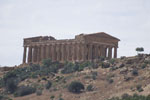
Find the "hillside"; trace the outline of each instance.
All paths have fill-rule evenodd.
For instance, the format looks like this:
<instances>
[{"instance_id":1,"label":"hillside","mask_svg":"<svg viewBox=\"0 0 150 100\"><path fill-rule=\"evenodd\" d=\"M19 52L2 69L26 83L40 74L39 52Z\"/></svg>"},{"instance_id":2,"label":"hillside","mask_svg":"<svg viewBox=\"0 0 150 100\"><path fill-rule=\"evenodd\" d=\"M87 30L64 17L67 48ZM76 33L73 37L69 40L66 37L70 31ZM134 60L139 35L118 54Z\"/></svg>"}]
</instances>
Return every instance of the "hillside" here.
<instances>
[{"instance_id":1,"label":"hillside","mask_svg":"<svg viewBox=\"0 0 150 100\"><path fill-rule=\"evenodd\" d=\"M57 62L53 63L48 60L45 60L42 65L35 65L31 64L30 66L24 67L16 67L13 69L9 69L10 71L6 73L7 72L1 69L0 80L0 94L1 94L14 100L105 100L114 97L120 97L124 94L127 94L132 95L136 93L137 94L144 95L146 96L150 94L150 55L137 55L139 56L131 57L122 57L118 59L105 60L101 58L100 60L94 63L86 62L73 64L68 62L64 63L66 64L61 64ZM73 93L67 90L69 85L72 81L78 81L82 83L83 84L85 89L83 90L79 93ZM29 94L30 95L21 96L17 93L24 90L22 90L22 86L31 87L37 88L34 92ZM13 89L15 90L13 91L9 91L8 85L6 83L10 82L11 84L13 84L12 81L16 82L17 87ZM47 88L47 85L49 85L49 88ZM13 85L10 86L15 86L15 84ZM11 82L9 80L13 80L11 81Z\"/></svg>"}]
</instances>

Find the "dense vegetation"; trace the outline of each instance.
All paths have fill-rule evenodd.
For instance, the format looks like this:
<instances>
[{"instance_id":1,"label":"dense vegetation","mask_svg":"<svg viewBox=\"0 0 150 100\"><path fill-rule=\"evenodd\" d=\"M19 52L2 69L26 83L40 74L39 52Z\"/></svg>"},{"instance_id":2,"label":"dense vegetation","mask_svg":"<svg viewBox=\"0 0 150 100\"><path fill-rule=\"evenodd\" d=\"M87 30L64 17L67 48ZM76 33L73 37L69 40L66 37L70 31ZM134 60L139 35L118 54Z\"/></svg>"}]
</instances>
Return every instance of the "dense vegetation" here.
<instances>
[{"instance_id":1,"label":"dense vegetation","mask_svg":"<svg viewBox=\"0 0 150 100\"><path fill-rule=\"evenodd\" d=\"M0 87L5 87L6 92L9 93L14 93L16 97L17 96L21 96L30 94L35 92L35 89L33 87L29 86L18 86L19 83L24 80L28 78L35 78L43 76L48 75L55 73L57 73L59 68L61 67L61 64L57 62L51 62L51 60L49 59L45 59L47 60L44 60L42 65L41 66L37 64L30 64L30 66L25 67L21 68L17 68L14 70L10 71L3 76L4 77L0 79ZM51 87L51 83L49 81L46 86L46 88L50 88Z\"/></svg>"},{"instance_id":2,"label":"dense vegetation","mask_svg":"<svg viewBox=\"0 0 150 100\"><path fill-rule=\"evenodd\" d=\"M78 71L82 71L83 69L87 67L90 68L98 68L98 65L94 63L87 61L88 62L81 63L77 63L67 62L64 64L64 68L62 69L61 73L66 74Z\"/></svg>"}]
</instances>

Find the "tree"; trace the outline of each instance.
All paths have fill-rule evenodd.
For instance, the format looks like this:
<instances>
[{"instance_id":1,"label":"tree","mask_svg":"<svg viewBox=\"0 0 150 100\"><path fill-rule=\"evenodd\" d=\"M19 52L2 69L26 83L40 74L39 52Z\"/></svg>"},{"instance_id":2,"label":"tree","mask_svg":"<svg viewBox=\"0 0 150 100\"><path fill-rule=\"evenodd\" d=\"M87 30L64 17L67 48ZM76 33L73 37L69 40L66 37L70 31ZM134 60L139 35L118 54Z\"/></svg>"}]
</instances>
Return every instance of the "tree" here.
<instances>
[{"instance_id":1,"label":"tree","mask_svg":"<svg viewBox=\"0 0 150 100\"><path fill-rule=\"evenodd\" d=\"M81 82L77 81L72 81L74 82L71 82L68 88L69 91L73 93L80 93L82 89L83 90L84 90L84 86Z\"/></svg>"},{"instance_id":2,"label":"tree","mask_svg":"<svg viewBox=\"0 0 150 100\"><path fill-rule=\"evenodd\" d=\"M136 50L139 55L139 52L143 52L144 50L144 48L142 47L137 47Z\"/></svg>"}]
</instances>

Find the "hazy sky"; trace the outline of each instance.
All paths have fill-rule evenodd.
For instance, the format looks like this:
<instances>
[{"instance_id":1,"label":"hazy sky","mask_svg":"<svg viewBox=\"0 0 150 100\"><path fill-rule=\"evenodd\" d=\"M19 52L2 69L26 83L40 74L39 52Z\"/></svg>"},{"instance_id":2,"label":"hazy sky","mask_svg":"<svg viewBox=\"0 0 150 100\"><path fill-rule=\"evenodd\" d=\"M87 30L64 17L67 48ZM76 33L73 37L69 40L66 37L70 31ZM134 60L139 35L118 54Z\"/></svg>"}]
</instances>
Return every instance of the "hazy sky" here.
<instances>
[{"instance_id":1,"label":"hazy sky","mask_svg":"<svg viewBox=\"0 0 150 100\"><path fill-rule=\"evenodd\" d=\"M119 44L118 55L121 56L132 56L136 54L135 49L137 47L141 47L141 46L145 48L145 53L150 53L150 45L149 47L150 39L150 0L0 0L0 65L4 66L5 65L18 65L22 63L23 53L23 38L27 37L44 35L53 36L57 39L63 39L74 38L74 36L81 33L104 32L109 33L109 34L119 38L121 40Z\"/></svg>"}]
</instances>

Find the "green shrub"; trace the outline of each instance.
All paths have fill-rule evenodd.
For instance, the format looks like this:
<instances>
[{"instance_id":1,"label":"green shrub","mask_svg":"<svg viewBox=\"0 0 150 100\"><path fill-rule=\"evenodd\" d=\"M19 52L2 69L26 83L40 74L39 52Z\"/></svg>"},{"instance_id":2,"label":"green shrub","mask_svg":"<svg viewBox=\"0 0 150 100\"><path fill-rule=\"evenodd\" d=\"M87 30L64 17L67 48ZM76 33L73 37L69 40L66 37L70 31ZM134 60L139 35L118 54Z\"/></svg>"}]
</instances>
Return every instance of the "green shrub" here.
<instances>
[{"instance_id":1,"label":"green shrub","mask_svg":"<svg viewBox=\"0 0 150 100\"><path fill-rule=\"evenodd\" d=\"M58 82L62 80L65 81L63 80L64 76L56 76L56 80L54 81Z\"/></svg>"},{"instance_id":2,"label":"green shrub","mask_svg":"<svg viewBox=\"0 0 150 100\"><path fill-rule=\"evenodd\" d=\"M5 96L0 94L0 100L6 100L6 97Z\"/></svg>"},{"instance_id":3,"label":"green shrub","mask_svg":"<svg viewBox=\"0 0 150 100\"><path fill-rule=\"evenodd\" d=\"M0 88L4 87L4 83L3 78L0 78Z\"/></svg>"},{"instance_id":4,"label":"green shrub","mask_svg":"<svg viewBox=\"0 0 150 100\"><path fill-rule=\"evenodd\" d=\"M92 63L91 67L94 69L97 69L99 66L100 65L96 63Z\"/></svg>"},{"instance_id":5,"label":"green shrub","mask_svg":"<svg viewBox=\"0 0 150 100\"><path fill-rule=\"evenodd\" d=\"M52 63L51 59L44 59L42 62L43 65L47 67L49 67Z\"/></svg>"},{"instance_id":6,"label":"green shrub","mask_svg":"<svg viewBox=\"0 0 150 100\"><path fill-rule=\"evenodd\" d=\"M49 98L52 100L56 97L53 95Z\"/></svg>"},{"instance_id":7,"label":"green shrub","mask_svg":"<svg viewBox=\"0 0 150 100\"><path fill-rule=\"evenodd\" d=\"M3 78L4 79L2 79L5 85L6 85L9 80L12 79L16 79L17 76L15 71L11 71L7 73L6 73Z\"/></svg>"},{"instance_id":8,"label":"green shrub","mask_svg":"<svg viewBox=\"0 0 150 100\"><path fill-rule=\"evenodd\" d=\"M81 82L77 81L74 81L70 83L68 87L68 90L73 93L80 93L82 89L83 90L84 90L84 86Z\"/></svg>"},{"instance_id":9,"label":"green shrub","mask_svg":"<svg viewBox=\"0 0 150 100\"><path fill-rule=\"evenodd\" d=\"M114 66L110 68L110 71L113 71L119 68L115 66Z\"/></svg>"},{"instance_id":10,"label":"green shrub","mask_svg":"<svg viewBox=\"0 0 150 100\"><path fill-rule=\"evenodd\" d=\"M89 61L87 61L82 63L79 65L85 67L83 68L87 67L91 67L93 63Z\"/></svg>"},{"instance_id":11,"label":"green shrub","mask_svg":"<svg viewBox=\"0 0 150 100\"><path fill-rule=\"evenodd\" d=\"M145 63L143 64L142 64L141 68L142 66L142 69L146 68L147 64Z\"/></svg>"},{"instance_id":12,"label":"green shrub","mask_svg":"<svg viewBox=\"0 0 150 100\"><path fill-rule=\"evenodd\" d=\"M150 60L144 60L145 65L146 64L150 64Z\"/></svg>"},{"instance_id":13,"label":"green shrub","mask_svg":"<svg viewBox=\"0 0 150 100\"><path fill-rule=\"evenodd\" d=\"M111 66L109 65L111 64L102 62L101 64L102 68L109 68Z\"/></svg>"},{"instance_id":14,"label":"green shrub","mask_svg":"<svg viewBox=\"0 0 150 100\"><path fill-rule=\"evenodd\" d=\"M127 57L125 56L122 56L120 57L122 61L124 59Z\"/></svg>"},{"instance_id":15,"label":"green shrub","mask_svg":"<svg viewBox=\"0 0 150 100\"><path fill-rule=\"evenodd\" d=\"M104 61L105 59L105 57L104 56L100 56L99 59L100 61Z\"/></svg>"},{"instance_id":16,"label":"green shrub","mask_svg":"<svg viewBox=\"0 0 150 100\"><path fill-rule=\"evenodd\" d=\"M17 88L17 84L16 79L12 78L10 78L10 79L6 81L5 86L6 90L10 93L14 93Z\"/></svg>"},{"instance_id":17,"label":"green shrub","mask_svg":"<svg viewBox=\"0 0 150 100\"><path fill-rule=\"evenodd\" d=\"M125 76L124 79L126 82L132 80L132 77Z\"/></svg>"},{"instance_id":18,"label":"green shrub","mask_svg":"<svg viewBox=\"0 0 150 100\"><path fill-rule=\"evenodd\" d=\"M4 96L0 94L0 100L2 100L3 97Z\"/></svg>"},{"instance_id":19,"label":"green shrub","mask_svg":"<svg viewBox=\"0 0 150 100\"><path fill-rule=\"evenodd\" d=\"M125 64L120 64L119 68L121 68L125 66Z\"/></svg>"},{"instance_id":20,"label":"green shrub","mask_svg":"<svg viewBox=\"0 0 150 100\"><path fill-rule=\"evenodd\" d=\"M48 79L46 77L42 77L42 80L46 81Z\"/></svg>"},{"instance_id":21,"label":"green shrub","mask_svg":"<svg viewBox=\"0 0 150 100\"><path fill-rule=\"evenodd\" d=\"M136 88L138 92L142 92L143 90L142 85L137 85Z\"/></svg>"},{"instance_id":22,"label":"green shrub","mask_svg":"<svg viewBox=\"0 0 150 100\"><path fill-rule=\"evenodd\" d=\"M0 100L13 100L8 97L4 95L0 94Z\"/></svg>"},{"instance_id":23,"label":"green shrub","mask_svg":"<svg viewBox=\"0 0 150 100\"><path fill-rule=\"evenodd\" d=\"M98 75L96 71L92 72L92 79L95 80L96 80L97 76Z\"/></svg>"},{"instance_id":24,"label":"green shrub","mask_svg":"<svg viewBox=\"0 0 150 100\"><path fill-rule=\"evenodd\" d=\"M57 73L60 67L60 64L56 62L57 63L55 63L49 67L50 72Z\"/></svg>"},{"instance_id":25,"label":"green shrub","mask_svg":"<svg viewBox=\"0 0 150 100\"><path fill-rule=\"evenodd\" d=\"M42 95L42 90L38 90L35 92L37 93L35 94L39 96Z\"/></svg>"},{"instance_id":26,"label":"green shrub","mask_svg":"<svg viewBox=\"0 0 150 100\"><path fill-rule=\"evenodd\" d=\"M115 62L115 59L111 59L108 61L112 64L116 63Z\"/></svg>"},{"instance_id":27,"label":"green shrub","mask_svg":"<svg viewBox=\"0 0 150 100\"><path fill-rule=\"evenodd\" d=\"M63 98L59 98L58 100L65 100Z\"/></svg>"},{"instance_id":28,"label":"green shrub","mask_svg":"<svg viewBox=\"0 0 150 100\"><path fill-rule=\"evenodd\" d=\"M46 89L50 89L52 85L52 82L50 81L49 80L45 86Z\"/></svg>"},{"instance_id":29,"label":"green shrub","mask_svg":"<svg viewBox=\"0 0 150 100\"><path fill-rule=\"evenodd\" d=\"M74 64L70 62L66 62L64 65L64 67L61 72L61 73L66 74L74 72L74 71L79 69L77 67L79 66L75 67L74 68L75 65Z\"/></svg>"},{"instance_id":30,"label":"green shrub","mask_svg":"<svg viewBox=\"0 0 150 100\"><path fill-rule=\"evenodd\" d=\"M111 84L115 81L114 80L110 78L106 80L108 81L107 82L110 84Z\"/></svg>"},{"instance_id":31,"label":"green shrub","mask_svg":"<svg viewBox=\"0 0 150 100\"><path fill-rule=\"evenodd\" d=\"M31 76L28 77L34 78L38 78L38 77L37 73L33 72L32 71Z\"/></svg>"},{"instance_id":32,"label":"green shrub","mask_svg":"<svg viewBox=\"0 0 150 100\"><path fill-rule=\"evenodd\" d=\"M131 96L126 93L122 95L121 98L123 99L127 99Z\"/></svg>"},{"instance_id":33,"label":"green shrub","mask_svg":"<svg viewBox=\"0 0 150 100\"><path fill-rule=\"evenodd\" d=\"M36 89L32 87L28 86L20 86L16 91L14 94L14 96L18 97L21 96L29 95L30 94L35 93Z\"/></svg>"},{"instance_id":34,"label":"green shrub","mask_svg":"<svg viewBox=\"0 0 150 100\"><path fill-rule=\"evenodd\" d=\"M86 62L79 63L75 62L77 63L67 62L64 64L64 67L61 72L64 74L72 73L78 71L83 71L85 67L86 69L86 67L93 68L98 68L98 64L96 64L88 61Z\"/></svg>"},{"instance_id":35,"label":"green shrub","mask_svg":"<svg viewBox=\"0 0 150 100\"><path fill-rule=\"evenodd\" d=\"M89 91L93 91L93 84L92 86L91 84L87 86L86 90Z\"/></svg>"},{"instance_id":36,"label":"green shrub","mask_svg":"<svg viewBox=\"0 0 150 100\"><path fill-rule=\"evenodd\" d=\"M138 70L134 69L132 72L133 77L134 76L138 76Z\"/></svg>"}]
</instances>

